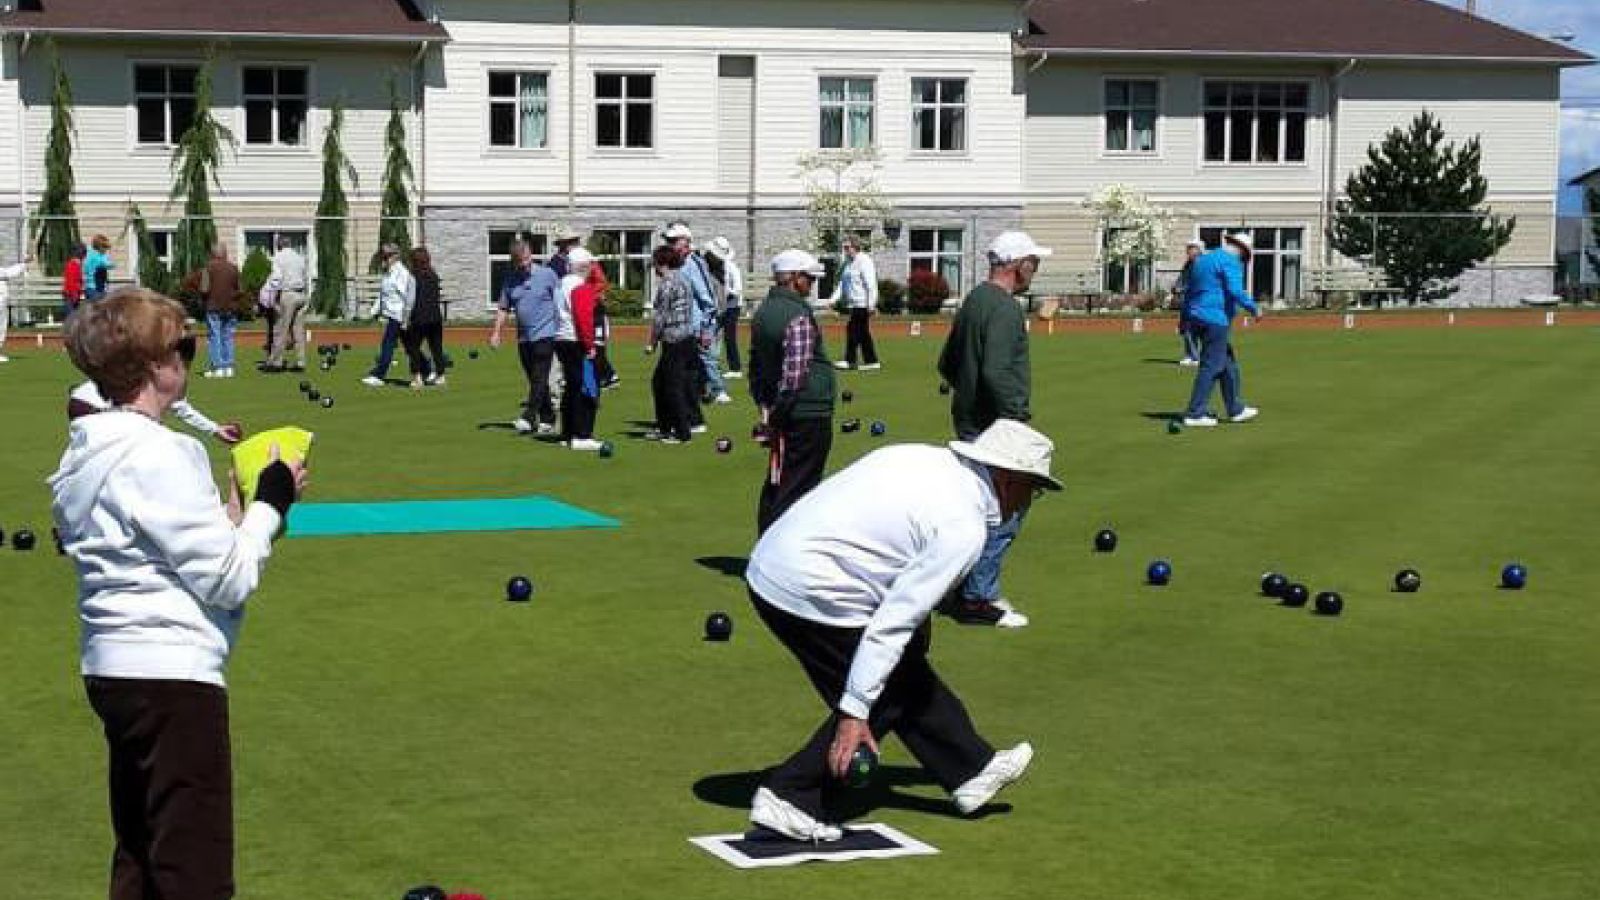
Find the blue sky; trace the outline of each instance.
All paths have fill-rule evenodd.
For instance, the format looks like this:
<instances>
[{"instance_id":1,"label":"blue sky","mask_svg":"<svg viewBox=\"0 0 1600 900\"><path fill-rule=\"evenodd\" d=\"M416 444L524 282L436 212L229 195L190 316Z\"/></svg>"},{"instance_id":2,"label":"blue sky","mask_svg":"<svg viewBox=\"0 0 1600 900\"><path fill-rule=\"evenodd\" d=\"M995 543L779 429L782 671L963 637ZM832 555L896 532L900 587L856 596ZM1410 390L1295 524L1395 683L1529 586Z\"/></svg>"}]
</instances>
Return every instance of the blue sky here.
<instances>
[{"instance_id":1,"label":"blue sky","mask_svg":"<svg viewBox=\"0 0 1600 900\"><path fill-rule=\"evenodd\" d=\"M1565 188L1567 181L1579 174L1600 166L1600 65L1566 70L1563 77L1562 152L1561 161L1562 211L1575 212L1581 208L1581 196L1577 190ZM1540 36L1564 33L1576 35L1570 45L1600 58L1600 0L1478 0L1478 14ZM1448 0L1447 5L1461 8L1462 0Z\"/></svg>"}]
</instances>

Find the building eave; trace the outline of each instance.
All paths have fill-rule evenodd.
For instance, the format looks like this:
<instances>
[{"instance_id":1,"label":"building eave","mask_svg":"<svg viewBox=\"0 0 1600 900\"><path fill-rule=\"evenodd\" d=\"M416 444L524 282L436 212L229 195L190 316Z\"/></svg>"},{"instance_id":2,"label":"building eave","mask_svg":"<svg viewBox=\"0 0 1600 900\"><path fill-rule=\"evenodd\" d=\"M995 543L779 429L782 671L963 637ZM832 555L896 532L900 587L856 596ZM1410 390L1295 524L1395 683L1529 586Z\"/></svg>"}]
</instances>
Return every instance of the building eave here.
<instances>
[{"instance_id":1,"label":"building eave","mask_svg":"<svg viewBox=\"0 0 1600 900\"><path fill-rule=\"evenodd\" d=\"M0 25L0 35L32 35L90 40L133 40L210 41L221 39L236 41L338 43L413 45L425 43L444 43L450 40L448 33L442 30L437 34L368 34L233 32L166 30L120 30Z\"/></svg>"},{"instance_id":2,"label":"building eave","mask_svg":"<svg viewBox=\"0 0 1600 900\"><path fill-rule=\"evenodd\" d=\"M1279 61L1343 62L1352 59L1364 61L1448 64L1540 65L1560 67L1581 67L1595 64L1597 60L1592 57L1577 59L1561 57L1498 57L1409 54L1379 54L1355 52L1262 51L1228 51L1150 48L1146 49L1059 47L1021 43L1018 47L1018 55L1047 54L1052 57L1101 59L1122 57L1139 59L1176 58L1221 61L1255 60L1268 62Z\"/></svg>"}]
</instances>

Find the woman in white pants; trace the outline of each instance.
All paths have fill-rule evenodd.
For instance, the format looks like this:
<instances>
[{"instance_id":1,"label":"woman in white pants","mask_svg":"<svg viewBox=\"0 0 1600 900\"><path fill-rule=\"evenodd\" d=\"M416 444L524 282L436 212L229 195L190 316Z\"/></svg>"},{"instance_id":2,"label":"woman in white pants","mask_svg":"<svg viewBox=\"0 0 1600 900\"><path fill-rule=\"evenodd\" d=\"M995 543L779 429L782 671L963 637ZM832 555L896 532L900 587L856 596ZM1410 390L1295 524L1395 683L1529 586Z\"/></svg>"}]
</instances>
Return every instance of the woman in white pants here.
<instances>
[{"instance_id":1,"label":"woman in white pants","mask_svg":"<svg viewBox=\"0 0 1600 900\"><path fill-rule=\"evenodd\" d=\"M10 281L25 276L27 265L33 262L33 256L30 254L25 257L24 262L10 266L0 267L0 363L9 362L9 358L3 354L4 345L7 338L10 314L9 302L10 298Z\"/></svg>"}]
</instances>

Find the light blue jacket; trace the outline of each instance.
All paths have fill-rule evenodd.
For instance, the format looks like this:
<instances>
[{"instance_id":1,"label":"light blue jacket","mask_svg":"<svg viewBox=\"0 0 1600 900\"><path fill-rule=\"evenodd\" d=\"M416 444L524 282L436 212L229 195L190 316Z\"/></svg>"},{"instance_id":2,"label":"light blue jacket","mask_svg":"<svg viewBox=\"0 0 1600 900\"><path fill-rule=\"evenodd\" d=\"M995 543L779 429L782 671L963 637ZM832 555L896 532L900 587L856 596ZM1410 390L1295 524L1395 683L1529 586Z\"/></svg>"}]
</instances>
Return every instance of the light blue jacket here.
<instances>
[{"instance_id":1,"label":"light blue jacket","mask_svg":"<svg viewBox=\"0 0 1600 900\"><path fill-rule=\"evenodd\" d=\"M721 306L713 292L708 265L699 253L691 253L680 270L692 293L694 305L693 329L700 335L714 330Z\"/></svg>"},{"instance_id":2,"label":"light blue jacket","mask_svg":"<svg viewBox=\"0 0 1600 900\"><path fill-rule=\"evenodd\" d=\"M1228 327L1240 305L1254 314L1260 313L1257 304L1246 290L1243 262L1223 248L1216 248L1196 258L1190 270L1185 290L1185 312L1189 318L1206 324Z\"/></svg>"}]
</instances>

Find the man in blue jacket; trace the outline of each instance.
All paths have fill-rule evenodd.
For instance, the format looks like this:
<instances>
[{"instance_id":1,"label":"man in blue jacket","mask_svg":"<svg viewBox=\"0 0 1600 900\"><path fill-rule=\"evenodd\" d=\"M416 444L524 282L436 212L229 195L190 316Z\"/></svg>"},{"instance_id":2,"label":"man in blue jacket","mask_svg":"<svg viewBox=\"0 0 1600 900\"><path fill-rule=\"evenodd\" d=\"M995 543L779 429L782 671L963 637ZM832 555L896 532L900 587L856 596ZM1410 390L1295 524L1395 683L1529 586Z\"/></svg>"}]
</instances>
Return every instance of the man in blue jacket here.
<instances>
[{"instance_id":1,"label":"man in blue jacket","mask_svg":"<svg viewBox=\"0 0 1600 900\"><path fill-rule=\"evenodd\" d=\"M1226 235L1222 246L1194 259L1186 285L1184 307L1191 335L1197 338L1201 347L1200 364L1183 424L1190 427L1215 427L1219 421L1206 410L1213 386L1220 379L1228 421L1235 423L1247 422L1258 416L1258 410L1244 404L1240 396L1240 374L1230 343L1231 322L1239 306L1244 307L1254 319L1261 316L1260 308L1245 288L1245 267L1253 251L1253 239L1248 232Z\"/></svg>"}]
</instances>

